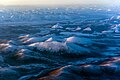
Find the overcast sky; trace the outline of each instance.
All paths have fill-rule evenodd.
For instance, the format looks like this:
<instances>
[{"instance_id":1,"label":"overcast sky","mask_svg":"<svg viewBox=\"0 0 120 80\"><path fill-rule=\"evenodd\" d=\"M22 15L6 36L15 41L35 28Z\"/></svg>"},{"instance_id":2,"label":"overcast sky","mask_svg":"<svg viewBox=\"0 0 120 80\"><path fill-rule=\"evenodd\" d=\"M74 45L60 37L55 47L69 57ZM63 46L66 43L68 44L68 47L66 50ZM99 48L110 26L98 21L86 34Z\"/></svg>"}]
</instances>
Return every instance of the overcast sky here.
<instances>
[{"instance_id":1,"label":"overcast sky","mask_svg":"<svg viewBox=\"0 0 120 80\"><path fill-rule=\"evenodd\" d=\"M64 4L62 5L69 4L106 4L111 5L116 4L120 4L120 0L1 0L0 3L2 5L55 5Z\"/></svg>"}]
</instances>

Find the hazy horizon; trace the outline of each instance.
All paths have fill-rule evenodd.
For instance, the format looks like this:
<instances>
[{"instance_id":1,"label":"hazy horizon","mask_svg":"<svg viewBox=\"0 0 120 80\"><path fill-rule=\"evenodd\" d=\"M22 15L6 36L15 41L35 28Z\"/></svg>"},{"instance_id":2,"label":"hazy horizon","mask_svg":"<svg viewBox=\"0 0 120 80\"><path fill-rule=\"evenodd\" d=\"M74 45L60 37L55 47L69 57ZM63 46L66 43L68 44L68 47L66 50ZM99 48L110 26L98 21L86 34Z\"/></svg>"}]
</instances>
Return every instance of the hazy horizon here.
<instances>
[{"instance_id":1,"label":"hazy horizon","mask_svg":"<svg viewBox=\"0 0 120 80\"><path fill-rule=\"evenodd\" d=\"M51 6L58 5L76 5L89 4L87 5L91 4L95 4L108 5L119 5L120 1L118 0L112 1L114 0L109 1L111 0L65 0L67 1L59 0L23 0L25 1L21 0L2 0L4 1L0 1L0 5L3 6L9 6L13 5L11 6L17 5L15 6L28 5L34 5L38 6L45 5L53 5Z\"/></svg>"}]
</instances>

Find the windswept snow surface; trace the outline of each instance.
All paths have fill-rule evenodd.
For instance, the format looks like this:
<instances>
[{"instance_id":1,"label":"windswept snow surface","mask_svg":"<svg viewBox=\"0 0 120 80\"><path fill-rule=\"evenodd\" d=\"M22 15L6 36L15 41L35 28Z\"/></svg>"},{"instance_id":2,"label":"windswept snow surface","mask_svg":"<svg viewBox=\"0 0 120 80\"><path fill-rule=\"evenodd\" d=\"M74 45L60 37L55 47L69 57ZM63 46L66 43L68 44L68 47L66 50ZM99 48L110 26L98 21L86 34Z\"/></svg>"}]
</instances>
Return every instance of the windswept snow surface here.
<instances>
[{"instance_id":1,"label":"windswept snow surface","mask_svg":"<svg viewBox=\"0 0 120 80\"><path fill-rule=\"evenodd\" d=\"M95 6L91 7L84 6L86 7L64 8L33 8L29 9L25 8L1 8L0 13L0 80L72 80L110 80L120 80L120 23L120 13L119 9L115 8L99 7Z\"/></svg>"}]
</instances>

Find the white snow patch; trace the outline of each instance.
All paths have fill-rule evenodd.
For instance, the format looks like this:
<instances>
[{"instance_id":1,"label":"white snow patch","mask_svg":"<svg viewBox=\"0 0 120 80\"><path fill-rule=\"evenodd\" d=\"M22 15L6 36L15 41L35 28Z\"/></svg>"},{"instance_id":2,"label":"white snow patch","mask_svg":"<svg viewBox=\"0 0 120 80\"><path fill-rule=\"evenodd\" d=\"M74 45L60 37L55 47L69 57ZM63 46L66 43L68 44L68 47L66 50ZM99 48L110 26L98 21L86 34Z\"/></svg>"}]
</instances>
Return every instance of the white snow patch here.
<instances>
[{"instance_id":1,"label":"white snow patch","mask_svg":"<svg viewBox=\"0 0 120 80\"><path fill-rule=\"evenodd\" d=\"M111 9L107 9L108 12L113 10L111 10Z\"/></svg>"},{"instance_id":2,"label":"white snow patch","mask_svg":"<svg viewBox=\"0 0 120 80\"><path fill-rule=\"evenodd\" d=\"M25 55L34 56L37 54L32 51L28 49L22 49L18 51L16 55L21 56L21 57Z\"/></svg>"},{"instance_id":3,"label":"white snow patch","mask_svg":"<svg viewBox=\"0 0 120 80\"><path fill-rule=\"evenodd\" d=\"M90 50L88 49L73 43L62 43L53 41L51 42L38 42L30 45L28 46L32 49L35 49L39 51L46 51L52 53L58 53L59 55L59 52L65 52L66 56L68 54L66 53L73 55L73 54L80 55L88 55L89 52L90 54Z\"/></svg>"},{"instance_id":4,"label":"white snow patch","mask_svg":"<svg viewBox=\"0 0 120 80\"><path fill-rule=\"evenodd\" d=\"M45 40L44 38L34 37L30 38L26 39L28 40L23 41L23 43L28 44L39 42L41 42Z\"/></svg>"},{"instance_id":5,"label":"white snow patch","mask_svg":"<svg viewBox=\"0 0 120 80\"><path fill-rule=\"evenodd\" d=\"M26 35L18 37L20 40L20 41L24 41L30 38L30 35Z\"/></svg>"},{"instance_id":6,"label":"white snow patch","mask_svg":"<svg viewBox=\"0 0 120 80\"><path fill-rule=\"evenodd\" d=\"M93 30L89 27L88 27L84 29L82 30L84 31L91 31Z\"/></svg>"},{"instance_id":7,"label":"white snow patch","mask_svg":"<svg viewBox=\"0 0 120 80\"><path fill-rule=\"evenodd\" d=\"M81 30L81 28L79 27L77 27L76 30L77 31Z\"/></svg>"},{"instance_id":8,"label":"white snow patch","mask_svg":"<svg viewBox=\"0 0 120 80\"><path fill-rule=\"evenodd\" d=\"M113 33L115 31L109 30L107 31L102 31L103 34Z\"/></svg>"},{"instance_id":9,"label":"white snow patch","mask_svg":"<svg viewBox=\"0 0 120 80\"><path fill-rule=\"evenodd\" d=\"M62 26L61 27L59 23L58 23L55 25L51 27L56 29L60 28L64 28Z\"/></svg>"},{"instance_id":10,"label":"white snow patch","mask_svg":"<svg viewBox=\"0 0 120 80\"><path fill-rule=\"evenodd\" d=\"M8 53L12 52L10 53L14 52L19 49L17 46L9 44L10 43L5 44L4 43L0 44L0 52Z\"/></svg>"},{"instance_id":11,"label":"white snow patch","mask_svg":"<svg viewBox=\"0 0 120 80\"><path fill-rule=\"evenodd\" d=\"M19 39L28 38L30 35L29 34L27 35L20 36L18 37Z\"/></svg>"},{"instance_id":12,"label":"white snow patch","mask_svg":"<svg viewBox=\"0 0 120 80\"><path fill-rule=\"evenodd\" d=\"M90 39L81 37L80 38L78 37L70 37L65 40L67 41L65 42L70 43L83 44L89 45L93 43Z\"/></svg>"},{"instance_id":13,"label":"white snow patch","mask_svg":"<svg viewBox=\"0 0 120 80\"><path fill-rule=\"evenodd\" d=\"M116 26L111 29L115 31L113 32L119 33L120 31L120 24L116 25Z\"/></svg>"},{"instance_id":14,"label":"white snow patch","mask_svg":"<svg viewBox=\"0 0 120 80\"><path fill-rule=\"evenodd\" d=\"M48 39L47 38L46 42L50 42L54 40L53 39L52 37Z\"/></svg>"},{"instance_id":15,"label":"white snow patch","mask_svg":"<svg viewBox=\"0 0 120 80\"><path fill-rule=\"evenodd\" d=\"M117 16L117 19L120 19L120 16Z\"/></svg>"},{"instance_id":16,"label":"white snow patch","mask_svg":"<svg viewBox=\"0 0 120 80\"><path fill-rule=\"evenodd\" d=\"M67 50L67 46L63 43L58 42L54 41L52 42L39 42L32 44L28 45L31 47L35 47L37 50L42 51L56 52L63 51Z\"/></svg>"},{"instance_id":17,"label":"white snow patch","mask_svg":"<svg viewBox=\"0 0 120 80\"><path fill-rule=\"evenodd\" d=\"M66 30L71 30L71 31L75 29L73 28L71 28L67 27Z\"/></svg>"}]
</instances>

